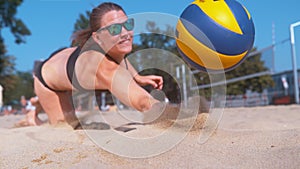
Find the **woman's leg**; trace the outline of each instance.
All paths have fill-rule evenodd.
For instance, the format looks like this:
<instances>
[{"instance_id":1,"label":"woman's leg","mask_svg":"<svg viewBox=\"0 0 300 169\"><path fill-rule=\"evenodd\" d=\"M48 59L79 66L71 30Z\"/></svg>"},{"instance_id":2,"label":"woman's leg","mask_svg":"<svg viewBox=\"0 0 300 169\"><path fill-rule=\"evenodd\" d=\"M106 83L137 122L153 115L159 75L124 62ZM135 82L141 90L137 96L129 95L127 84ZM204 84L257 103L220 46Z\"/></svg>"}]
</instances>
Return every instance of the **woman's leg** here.
<instances>
[{"instance_id":1,"label":"woman's leg","mask_svg":"<svg viewBox=\"0 0 300 169\"><path fill-rule=\"evenodd\" d=\"M76 128L79 124L79 122L75 114L75 112L72 100L72 93L70 92L55 92L47 88L35 77L34 80L35 91L39 99L39 101L43 109L48 116L49 122L50 124L54 124L54 125L60 122L66 122L74 128Z\"/></svg>"}]
</instances>

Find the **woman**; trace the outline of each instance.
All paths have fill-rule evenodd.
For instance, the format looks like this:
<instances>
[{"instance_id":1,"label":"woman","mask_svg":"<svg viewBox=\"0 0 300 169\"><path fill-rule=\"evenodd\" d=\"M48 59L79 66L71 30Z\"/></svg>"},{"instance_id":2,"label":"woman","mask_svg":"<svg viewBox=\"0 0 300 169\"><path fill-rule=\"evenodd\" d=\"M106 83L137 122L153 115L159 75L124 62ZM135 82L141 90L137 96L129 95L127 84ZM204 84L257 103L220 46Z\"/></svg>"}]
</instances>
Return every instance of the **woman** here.
<instances>
[{"instance_id":1,"label":"woman","mask_svg":"<svg viewBox=\"0 0 300 169\"><path fill-rule=\"evenodd\" d=\"M96 90L101 89L108 90L122 102L127 105L132 107L141 112L146 112L150 110L157 101L140 86L147 85L151 85L157 89L162 89L163 83L162 77L153 75L147 76L140 76L130 63L125 59L125 55L131 52L132 48L134 20L127 17L124 11L119 5L112 3L103 3L93 9L90 18L90 28L77 32L73 36L73 41L80 45L77 47L65 48L55 52L45 61L40 65L35 73L34 80L35 90L44 111L48 114L50 124L56 124L61 121L66 121L74 128L79 125L76 117L71 96L72 90Z\"/></svg>"}]
</instances>

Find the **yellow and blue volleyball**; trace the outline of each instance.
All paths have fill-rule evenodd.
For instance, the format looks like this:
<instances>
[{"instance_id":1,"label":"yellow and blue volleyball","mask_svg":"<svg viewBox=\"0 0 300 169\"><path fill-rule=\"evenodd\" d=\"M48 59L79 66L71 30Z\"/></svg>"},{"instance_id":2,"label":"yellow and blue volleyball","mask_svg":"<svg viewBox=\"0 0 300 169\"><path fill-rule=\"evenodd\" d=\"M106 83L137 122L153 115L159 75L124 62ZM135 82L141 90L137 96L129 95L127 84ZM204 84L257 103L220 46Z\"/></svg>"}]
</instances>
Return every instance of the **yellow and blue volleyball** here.
<instances>
[{"instance_id":1,"label":"yellow and blue volleyball","mask_svg":"<svg viewBox=\"0 0 300 169\"><path fill-rule=\"evenodd\" d=\"M204 71L227 71L236 68L246 57L249 52L252 48L254 42L255 30L252 18L250 14L245 7L235 0L196 0L186 7L179 18L176 29L176 44L179 52L183 59L196 69Z\"/></svg>"}]
</instances>

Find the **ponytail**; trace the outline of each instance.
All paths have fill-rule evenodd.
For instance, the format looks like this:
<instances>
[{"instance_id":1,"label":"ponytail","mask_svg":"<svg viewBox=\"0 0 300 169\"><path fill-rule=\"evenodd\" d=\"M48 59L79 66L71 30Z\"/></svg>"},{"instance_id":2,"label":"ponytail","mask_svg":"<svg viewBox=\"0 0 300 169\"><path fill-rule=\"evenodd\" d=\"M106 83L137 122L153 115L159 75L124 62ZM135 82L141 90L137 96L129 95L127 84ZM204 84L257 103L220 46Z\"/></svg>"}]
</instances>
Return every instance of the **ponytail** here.
<instances>
[{"instance_id":1,"label":"ponytail","mask_svg":"<svg viewBox=\"0 0 300 169\"><path fill-rule=\"evenodd\" d=\"M71 38L72 40L72 46L80 46L82 48L89 38L90 38L92 34L92 30L89 26L87 29L80 30L74 33Z\"/></svg>"}]
</instances>

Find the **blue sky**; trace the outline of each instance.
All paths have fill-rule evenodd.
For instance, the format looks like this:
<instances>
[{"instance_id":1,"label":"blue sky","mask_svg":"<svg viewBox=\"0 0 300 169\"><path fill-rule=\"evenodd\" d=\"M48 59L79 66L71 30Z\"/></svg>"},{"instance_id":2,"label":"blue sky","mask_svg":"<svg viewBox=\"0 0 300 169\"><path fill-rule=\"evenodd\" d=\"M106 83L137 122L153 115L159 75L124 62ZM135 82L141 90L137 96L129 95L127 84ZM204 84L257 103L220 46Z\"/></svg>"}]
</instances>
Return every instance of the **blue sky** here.
<instances>
[{"instance_id":1,"label":"blue sky","mask_svg":"<svg viewBox=\"0 0 300 169\"><path fill-rule=\"evenodd\" d=\"M24 0L23 4L18 9L17 17L23 20L32 33L31 36L26 37L26 44L22 44L18 45L14 43L14 38L7 28L1 31L4 37L8 52L8 54L16 57L16 69L22 71L28 71L32 70L34 60L45 59L55 50L61 47L69 46L70 42L70 37L79 14L91 9L104 1L100 0ZM249 0L237 0L246 7L252 16L255 25L256 33L254 46L260 50L272 44L272 22L275 26L275 39L277 43L289 38L289 28L290 24L300 21L300 14L299 10L300 2L299 0L278 1L270 0L257 1ZM120 4L129 15L138 13L149 12L156 12L168 14L179 17L184 8L190 4L193 0L143 0L114 0L110 1ZM275 61L275 67L276 71L291 70L291 51L289 41L276 46ZM300 68L300 38L300 26L295 28L297 57L297 62Z\"/></svg>"}]
</instances>

